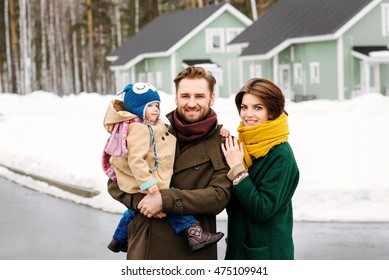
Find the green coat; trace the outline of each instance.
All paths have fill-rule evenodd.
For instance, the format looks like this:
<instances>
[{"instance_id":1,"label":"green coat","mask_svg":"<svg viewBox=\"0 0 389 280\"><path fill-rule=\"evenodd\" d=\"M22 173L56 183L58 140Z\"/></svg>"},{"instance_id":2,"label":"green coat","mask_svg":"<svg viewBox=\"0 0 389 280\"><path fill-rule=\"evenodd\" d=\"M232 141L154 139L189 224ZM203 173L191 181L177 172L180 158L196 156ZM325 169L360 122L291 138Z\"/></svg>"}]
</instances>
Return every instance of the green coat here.
<instances>
[{"instance_id":1,"label":"green coat","mask_svg":"<svg viewBox=\"0 0 389 280\"><path fill-rule=\"evenodd\" d=\"M253 165L248 169L249 176L244 179L237 185L233 187L231 200L227 207L228 219L228 231L226 255L226 259L246 259L271 260L294 259L294 247L292 235L293 225L292 198L299 180L299 171L290 145L286 142L272 148L266 156L254 160Z\"/></svg>"},{"instance_id":2,"label":"green coat","mask_svg":"<svg viewBox=\"0 0 389 280\"><path fill-rule=\"evenodd\" d=\"M220 124L206 137L196 144L190 147L182 155L177 148L176 153L172 183L174 190L161 190L163 205L163 211L168 214L172 213L182 215L191 214L199 221L205 231L216 232L216 215L224 210L229 200L231 192L231 182L226 176L229 170L221 149L221 144L224 140L220 135ZM129 247L126 259L142 259L149 260L154 259L170 260L191 259L198 260L217 259L217 246L215 245L195 252L191 252L185 233L176 234L166 218L162 219L153 218L149 219L138 213L129 225ZM140 194L127 194L120 190L116 182L108 181L108 190L111 196L129 208L136 209L139 202L144 196ZM176 136L175 128L171 126L170 132ZM173 123L170 115L169 121Z\"/></svg>"}]
</instances>

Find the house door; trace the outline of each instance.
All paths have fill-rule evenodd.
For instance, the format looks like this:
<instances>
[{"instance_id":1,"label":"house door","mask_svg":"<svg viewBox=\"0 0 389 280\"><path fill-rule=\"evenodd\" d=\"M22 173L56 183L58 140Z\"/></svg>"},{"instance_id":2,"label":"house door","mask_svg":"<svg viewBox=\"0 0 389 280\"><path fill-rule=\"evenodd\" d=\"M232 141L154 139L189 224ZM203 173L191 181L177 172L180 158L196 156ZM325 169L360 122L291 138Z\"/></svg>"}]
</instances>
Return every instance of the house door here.
<instances>
[{"instance_id":1,"label":"house door","mask_svg":"<svg viewBox=\"0 0 389 280\"><path fill-rule=\"evenodd\" d=\"M280 64L279 67L279 82L278 86L280 87L284 94L285 98L292 100L294 98L294 94L291 89L291 80L290 65L288 64Z\"/></svg>"},{"instance_id":2,"label":"house door","mask_svg":"<svg viewBox=\"0 0 389 280\"><path fill-rule=\"evenodd\" d=\"M367 93L372 92L379 93L380 91L380 68L378 63L372 64L370 64L366 62L362 62L361 65L361 89L362 93Z\"/></svg>"},{"instance_id":3,"label":"house door","mask_svg":"<svg viewBox=\"0 0 389 280\"><path fill-rule=\"evenodd\" d=\"M372 72L371 82L370 86L371 92L378 93L380 93L380 68L378 63L371 65L371 74Z\"/></svg>"}]
</instances>

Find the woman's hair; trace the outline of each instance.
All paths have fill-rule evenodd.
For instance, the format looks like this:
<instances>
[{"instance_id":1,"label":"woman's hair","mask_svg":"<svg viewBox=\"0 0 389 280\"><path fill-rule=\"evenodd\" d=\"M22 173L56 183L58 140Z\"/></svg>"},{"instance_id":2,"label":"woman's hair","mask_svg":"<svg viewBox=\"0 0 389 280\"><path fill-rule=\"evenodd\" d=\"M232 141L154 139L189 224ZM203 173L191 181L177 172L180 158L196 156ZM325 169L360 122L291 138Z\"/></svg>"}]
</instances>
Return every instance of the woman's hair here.
<instances>
[{"instance_id":1,"label":"woman's hair","mask_svg":"<svg viewBox=\"0 0 389 280\"><path fill-rule=\"evenodd\" d=\"M206 71L201 67L191 66L189 66L178 74L176 78L174 80L175 86L177 91L180 81L185 78L192 79L199 79L204 78L208 83L209 89L212 94L214 91L214 87L216 83L216 79L214 77L210 72Z\"/></svg>"},{"instance_id":2,"label":"woman's hair","mask_svg":"<svg viewBox=\"0 0 389 280\"><path fill-rule=\"evenodd\" d=\"M262 78L251 78L239 91L235 97L235 104L240 114L243 97L246 94L251 94L256 96L260 98L264 104L270 116L274 119L278 118L283 112L287 113L285 110L285 98L280 88L270 81Z\"/></svg>"}]
</instances>

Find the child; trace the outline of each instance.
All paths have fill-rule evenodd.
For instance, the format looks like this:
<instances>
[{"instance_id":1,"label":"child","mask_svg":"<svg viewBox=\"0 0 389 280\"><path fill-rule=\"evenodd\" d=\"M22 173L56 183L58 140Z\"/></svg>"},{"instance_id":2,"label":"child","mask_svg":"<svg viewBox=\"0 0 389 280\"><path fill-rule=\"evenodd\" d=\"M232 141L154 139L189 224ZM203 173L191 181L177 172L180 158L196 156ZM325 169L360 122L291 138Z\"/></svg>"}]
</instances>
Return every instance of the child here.
<instances>
[{"instance_id":1,"label":"child","mask_svg":"<svg viewBox=\"0 0 389 280\"><path fill-rule=\"evenodd\" d=\"M161 189L168 189L173 172L173 168L176 146L176 138L168 132L167 126L159 120L160 112L160 97L157 91L152 85L145 83L128 84L123 90L124 94L124 100L111 100L104 119L105 128L111 133L115 123L124 122L130 120L126 140L127 156L112 156L109 161L114 171L112 178L117 180L120 189L128 193L150 193L157 192ZM189 215L177 215L171 214L166 216L177 234L183 231L187 237L190 248L193 252L216 243L225 235L221 232L211 233L204 231L194 217ZM112 252L127 251L127 234L128 224L138 212L129 208L124 213L108 247Z\"/></svg>"}]
</instances>

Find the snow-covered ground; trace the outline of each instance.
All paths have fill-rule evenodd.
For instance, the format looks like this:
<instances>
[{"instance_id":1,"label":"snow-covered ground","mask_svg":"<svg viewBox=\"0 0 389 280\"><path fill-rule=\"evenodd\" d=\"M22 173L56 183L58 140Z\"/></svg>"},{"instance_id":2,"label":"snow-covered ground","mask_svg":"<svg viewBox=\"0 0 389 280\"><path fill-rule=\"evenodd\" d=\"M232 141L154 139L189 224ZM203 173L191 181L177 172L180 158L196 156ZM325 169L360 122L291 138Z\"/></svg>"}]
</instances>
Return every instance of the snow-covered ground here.
<instances>
[{"instance_id":1,"label":"snow-covered ground","mask_svg":"<svg viewBox=\"0 0 389 280\"><path fill-rule=\"evenodd\" d=\"M316 100L299 103L288 102L287 109L289 114L290 136L289 141L293 148L300 169L301 179L293 200L295 220L318 221L389 221L389 97L373 93L345 101ZM59 181L99 191L100 194L92 198L84 198L14 173L0 166L0 175L37 190L107 211L121 213L125 208L110 197L106 190L107 176L102 172L101 165L102 150L108 136L102 125L103 119L108 103L114 96L103 96L96 94L83 94L61 97L45 92L36 92L24 96L9 94L0 94L0 164ZM217 112L220 122L235 135L239 119L233 99L218 98L213 108ZM162 115L175 108L174 96L162 93ZM226 217L224 211L219 218Z\"/></svg>"}]
</instances>

